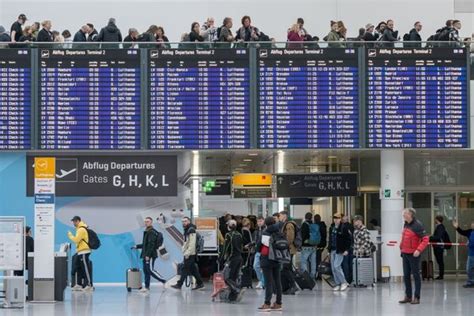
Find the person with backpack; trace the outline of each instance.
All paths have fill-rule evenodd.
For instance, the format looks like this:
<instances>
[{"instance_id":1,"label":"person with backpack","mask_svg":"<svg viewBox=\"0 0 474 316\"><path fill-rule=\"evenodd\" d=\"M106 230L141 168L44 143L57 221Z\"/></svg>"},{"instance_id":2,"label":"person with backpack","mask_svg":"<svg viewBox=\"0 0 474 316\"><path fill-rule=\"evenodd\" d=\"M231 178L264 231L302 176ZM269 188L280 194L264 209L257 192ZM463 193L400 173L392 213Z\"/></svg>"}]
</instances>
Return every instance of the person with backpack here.
<instances>
[{"instance_id":1,"label":"person with backpack","mask_svg":"<svg viewBox=\"0 0 474 316\"><path fill-rule=\"evenodd\" d=\"M79 216L74 216L71 220L76 230L76 235L73 235L69 230L67 234L70 240L75 243L76 249L77 259L74 261L76 265L75 268L77 272L79 280L85 280L85 283L81 285L76 285L73 289L74 291L81 290L85 292L92 292L93 290L91 278L90 267L91 264L90 261L91 248L88 230L88 226L83 222Z\"/></svg>"},{"instance_id":2,"label":"person with backpack","mask_svg":"<svg viewBox=\"0 0 474 316\"><path fill-rule=\"evenodd\" d=\"M257 283L256 289L263 289L265 286L265 282L263 272L260 265L260 256L261 256L260 252L256 248L253 267L258 280L258 285ZM265 223L265 218L261 216L260 215L257 219L257 227L254 232L254 236L253 240L256 242L261 239L263 232L266 228Z\"/></svg>"},{"instance_id":3,"label":"person with backpack","mask_svg":"<svg viewBox=\"0 0 474 316\"><path fill-rule=\"evenodd\" d=\"M154 268L154 266L157 256L157 250L163 243L163 235L153 228L153 219L150 217L146 217L144 222L145 224L145 229L143 235L142 243L135 246L131 249L140 249L142 250L140 258L143 259L143 268L145 279L145 286L139 291L145 294L149 292L150 288L151 277L155 278L155 279L164 284L167 282L163 279Z\"/></svg>"},{"instance_id":4,"label":"person with backpack","mask_svg":"<svg viewBox=\"0 0 474 316\"><path fill-rule=\"evenodd\" d=\"M314 215L310 212L305 213L305 220L301 226L301 234L303 243L302 245L301 256L300 269L302 272L307 271L309 272L312 279L315 279L317 270L316 249L321 241L320 226L312 221ZM310 264L310 269L308 269L308 260Z\"/></svg>"},{"instance_id":5,"label":"person with backpack","mask_svg":"<svg viewBox=\"0 0 474 316\"><path fill-rule=\"evenodd\" d=\"M450 243L449 236L443 223L444 219L443 215L437 215L435 218L435 229L433 234L430 238L430 242L441 243L447 242ZM449 248L452 246L433 245L433 251L439 270L439 276L434 279L439 280L444 280L444 273L445 269L444 262L444 250Z\"/></svg>"},{"instance_id":6,"label":"person with backpack","mask_svg":"<svg viewBox=\"0 0 474 316\"><path fill-rule=\"evenodd\" d=\"M228 232L225 237L224 248L222 254L222 258L225 263L226 268L223 270L228 269L228 273L224 273L225 277L225 283L229 286L230 290L229 298L229 302L238 302L241 298L244 291L240 287L238 281L242 264L242 251L243 247L242 236L237 230L237 222L234 220L229 220L227 224L227 228Z\"/></svg>"},{"instance_id":7,"label":"person with backpack","mask_svg":"<svg viewBox=\"0 0 474 316\"><path fill-rule=\"evenodd\" d=\"M260 263L265 279L265 295L264 304L257 308L260 311L282 311L282 295L281 272L281 265L279 261L275 260L276 258L270 256L270 252L274 252L273 246L274 236L277 234L281 234L279 223L276 222L274 216L269 216L265 218L265 229L260 237L257 241L257 250L260 254ZM272 305L271 301L274 293L276 294L276 300Z\"/></svg>"},{"instance_id":8,"label":"person with backpack","mask_svg":"<svg viewBox=\"0 0 474 316\"><path fill-rule=\"evenodd\" d=\"M327 226L325 222L321 220L321 216L319 214L315 214L313 220L314 223L319 225L319 229L321 237L321 240L317 248L316 253L316 267L319 267L320 264L322 259L322 254L324 250L327 246ZM321 280L321 276L319 274L317 278L317 279Z\"/></svg>"},{"instance_id":9,"label":"person with backpack","mask_svg":"<svg viewBox=\"0 0 474 316\"><path fill-rule=\"evenodd\" d=\"M197 258L197 254L202 251L201 246L202 243L199 239L203 238L198 236L196 230L196 226L191 223L191 219L188 217L183 217L182 222L184 230L184 243L182 247L183 257L184 255L183 267L183 271L180 279L176 284L171 286L173 288L179 290L188 276L191 275L196 279L196 285L193 290L203 289L204 285L198 270L197 263L196 265Z\"/></svg>"},{"instance_id":10,"label":"person with backpack","mask_svg":"<svg viewBox=\"0 0 474 316\"><path fill-rule=\"evenodd\" d=\"M298 290L295 280L293 270L293 265L292 265L294 254L295 256L302 243L301 236L301 232L298 226L295 222L288 219L288 211L280 211L280 223L279 221L280 230L286 238L289 244L289 250L291 258L290 262L286 264L283 264L282 273L282 287L286 290L284 290L283 294L288 295L295 295Z\"/></svg>"},{"instance_id":11,"label":"person with backpack","mask_svg":"<svg viewBox=\"0 0 474 316\"><path fill-rule=\"evenodd\" d=\"M421 286L420 265L421 253L425 250L429 243L429 239L423 225L416 217L416 210L412 208L403 209L403 218L405 222L404 224L400 246L401 255L403 260L403 269L405 288L405 298L399 301L400 304L405 304L409 303L414 304L420 304ZM412 295L412 281L411 274L413 276L415 287L414 298Z\"/></svg>"},{"instance_id":12,"label":"person with backpack","mask_svg":"<svg viewBox=\"0 0 474 316\"><path fill-rule=\"evenodd\" d=\"M421 22L417 21L416 23L415 21L414 28L408 33L407 33L403 36L404 46L404 47L411 48L421 48L422 44L421 43L422 39L419 33L422 29L422 27Z\"/></svg>"},{"instance_id":13,"label":"person with backpack","mask_svg":"<svg viewBox=\"0 0 474 316\"><path fill-rule=\"evenodd\" d=\"M342 222L343 213L337 213L333 215L333 223L330 227L329 242L328 249L331 255L331 267L333 274L335 284L334 291L345 291L349 286L345 278L342 266L344 257L349 255L349 251L351 246L351 236L349 230L349 226Z\"/></svg>"},{"instance_id":14,"label":"person with backpack","mask_svg":"<svg viewBox=\"0 0 474 316\"><path fill-rule=\"evenodd\" d=\"M474 219L471 223L470 228L465 230L460 228L457 220L453 219L452 223L457 232L468 239L468 255L466 265L467 281L465 285L462 286L465 288L474 288Z\"/></svg>"}]
</instances>

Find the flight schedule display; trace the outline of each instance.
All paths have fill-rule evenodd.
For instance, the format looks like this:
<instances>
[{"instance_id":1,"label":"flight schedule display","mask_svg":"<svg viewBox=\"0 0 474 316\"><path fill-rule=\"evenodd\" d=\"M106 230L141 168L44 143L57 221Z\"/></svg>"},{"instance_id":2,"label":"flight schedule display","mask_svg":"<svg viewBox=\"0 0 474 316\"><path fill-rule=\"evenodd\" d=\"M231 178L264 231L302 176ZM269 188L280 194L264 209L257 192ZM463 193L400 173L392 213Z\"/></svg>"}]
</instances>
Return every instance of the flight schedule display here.
<instances>
[{"instance_id":1,"label":"flight schedule display","mask_svg":"<svg viewBox=\"0 0 474 316\"><path fill-rule=\"evenodd\" d=\"M247 49L187 49L183 50L163 49L161 50L149 50L149 149L244 149L250 147L249 56Z\"/></svg>"},{"instance_id":2,"label":"flight schedule display","mask_svg":"<svg viewBox=\"0 0 474 316\"><path fill-rule=\"evenodd\" d=\"M88 149L93 150L109 149L113 150L136 149L141 148L141 114L140 91L140 58L138 50L121 50L117 49L97 50L80 49L62 50L49 50L39 49L40 80L39 95L40 136L39 149Z\"/></svg>"},{"instance_id":3,"label":"flight schedule display","mask_svg":"<svg viewBox=\"0 0 474 316\"><path fill-rule=\"evenodd\" d=\"M0 150L26 150L31 148L31 55L30 50L24 49L0 49Z\"/></svg>"},{"instance_id":4,"label":"flight schedule display","mask_svg":"<svg viewBox=\"0 0 474 316\"><path fill-rule=\"evenodd\" d=\"M358 54L356 49L305 49L259 49L258 54L258 84L259 106L259 148L274 148L359 148L359 87Z\"/></svg>"},{"instance_id":5,"label":"flight schedule display","mask_svg":"<svg viewBox=\"0 0 474 316\"><path fill-rule=\"evenodd\" d=\"M389 48L385 49L367 49L367 132L369 148L464 148L468 146L468 99L467 89L468 79L466 50L459 48L430 48L416 49Z\"/></svg>"}]
</instances>

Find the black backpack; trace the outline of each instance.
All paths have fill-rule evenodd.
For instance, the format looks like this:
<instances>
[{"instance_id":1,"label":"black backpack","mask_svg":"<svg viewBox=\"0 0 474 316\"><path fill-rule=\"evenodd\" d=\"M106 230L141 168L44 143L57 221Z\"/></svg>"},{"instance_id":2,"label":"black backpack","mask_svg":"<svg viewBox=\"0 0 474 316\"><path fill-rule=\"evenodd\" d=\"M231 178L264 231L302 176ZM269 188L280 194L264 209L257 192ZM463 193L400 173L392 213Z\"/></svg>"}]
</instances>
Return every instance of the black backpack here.
<instances>
[{"instance_id":1,"label":"black backpack","mask_svg":"<svg viewBox=\"0 0 474 316\"><path fill-rule=\"evenodd\" d=\"M405 33L403 37L403 41L410 41L410 34L409 33Z\"/></svg>"},{"instance_id":2,"label":"black backpack","mask_svg":"<svg viewBox=\"0 0 474 316\"><path fill-rule=\"evenodd\" d=\"M436 35L438 35L437 38L438 41L449 41L450 39L450 34L452 30L451 28L445 27Z\"/></svg>"},{"instance_id":3,"label":"black backpack","mask_svg":"<svg viewBox=\"0 0 474 316\"><path fill-rule=\"evenodd\" d=\"M82 227L87 231L88 237L88 242L87 242L84 240L89 247L89 248L93 250L97 250L101 245L100 239L98 237L97 233L88 227Z\"/></svg>"},{"instance_id":4,"label":"black backpack","mask_svg":"<svg viewBox=\"0 0 474 316\"><path fill-rule=\"evenodd\" d=\"M443 235L443 242L445 243L449 243L449 245L444 245L444 249L448 250L452 248L451 241L448 233L447 232L446 230Z\"/></svg>"},{"instance_id":5,"label":"black backpack","mask_svg":"<svg viewBox=\"0 0 474 316\"><path fill-rule=\"evenodd\" d=\"M216 41L220 41L220 37L222 26L220 27L218 27L216 33L217 33L217 37Z\"/></svg>"}]
</instances>

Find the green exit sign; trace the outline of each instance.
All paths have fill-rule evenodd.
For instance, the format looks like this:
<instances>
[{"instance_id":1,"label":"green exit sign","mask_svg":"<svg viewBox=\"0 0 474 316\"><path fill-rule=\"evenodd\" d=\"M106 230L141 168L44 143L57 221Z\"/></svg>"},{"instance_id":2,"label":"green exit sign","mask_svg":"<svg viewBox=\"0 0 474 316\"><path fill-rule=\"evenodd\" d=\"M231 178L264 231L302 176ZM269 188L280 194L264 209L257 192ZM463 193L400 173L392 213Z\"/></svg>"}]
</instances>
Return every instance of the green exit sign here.
<instances>
[{"instance_id":1,"label":"green exit sign","mask_svg":"<svg viewBox=\"0 0 474 316\"><path fill-rule=\"evenodd\" d=\"M205 184L205 188L211 188L215 187L216 183L215 181L206 181Z\"/></svg>"}]
</instances>

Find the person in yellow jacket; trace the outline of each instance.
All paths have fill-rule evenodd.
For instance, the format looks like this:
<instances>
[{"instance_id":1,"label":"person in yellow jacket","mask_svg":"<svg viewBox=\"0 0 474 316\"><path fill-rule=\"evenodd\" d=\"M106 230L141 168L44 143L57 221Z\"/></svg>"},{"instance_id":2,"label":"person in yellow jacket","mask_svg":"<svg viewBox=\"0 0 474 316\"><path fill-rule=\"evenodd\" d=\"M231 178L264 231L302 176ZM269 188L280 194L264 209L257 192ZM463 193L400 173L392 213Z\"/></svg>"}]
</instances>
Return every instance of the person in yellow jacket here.
<instances>
[{"instance_id":1,"label":"person in yellow jacket","mask_svg":"<svg viewBox=\"0 0 474 316\"><path fill-rule=\"evenodd\" d=\"M79 216L74 216L71 221L72 221L76 230L76 235L73 235L69 230L68 237L71 241L75 243L76 247L76 259L74 262L78 277L78 280L84 280L82 286L77 283L73 289L75 291L82 290L86 292L90 292L94 290L93 289L91 278L90 269L90 262L89 257L91 253L91 250L88 243L89 239L87 229L87 225L83 222Z\"/></svg>"}]
</instances>

